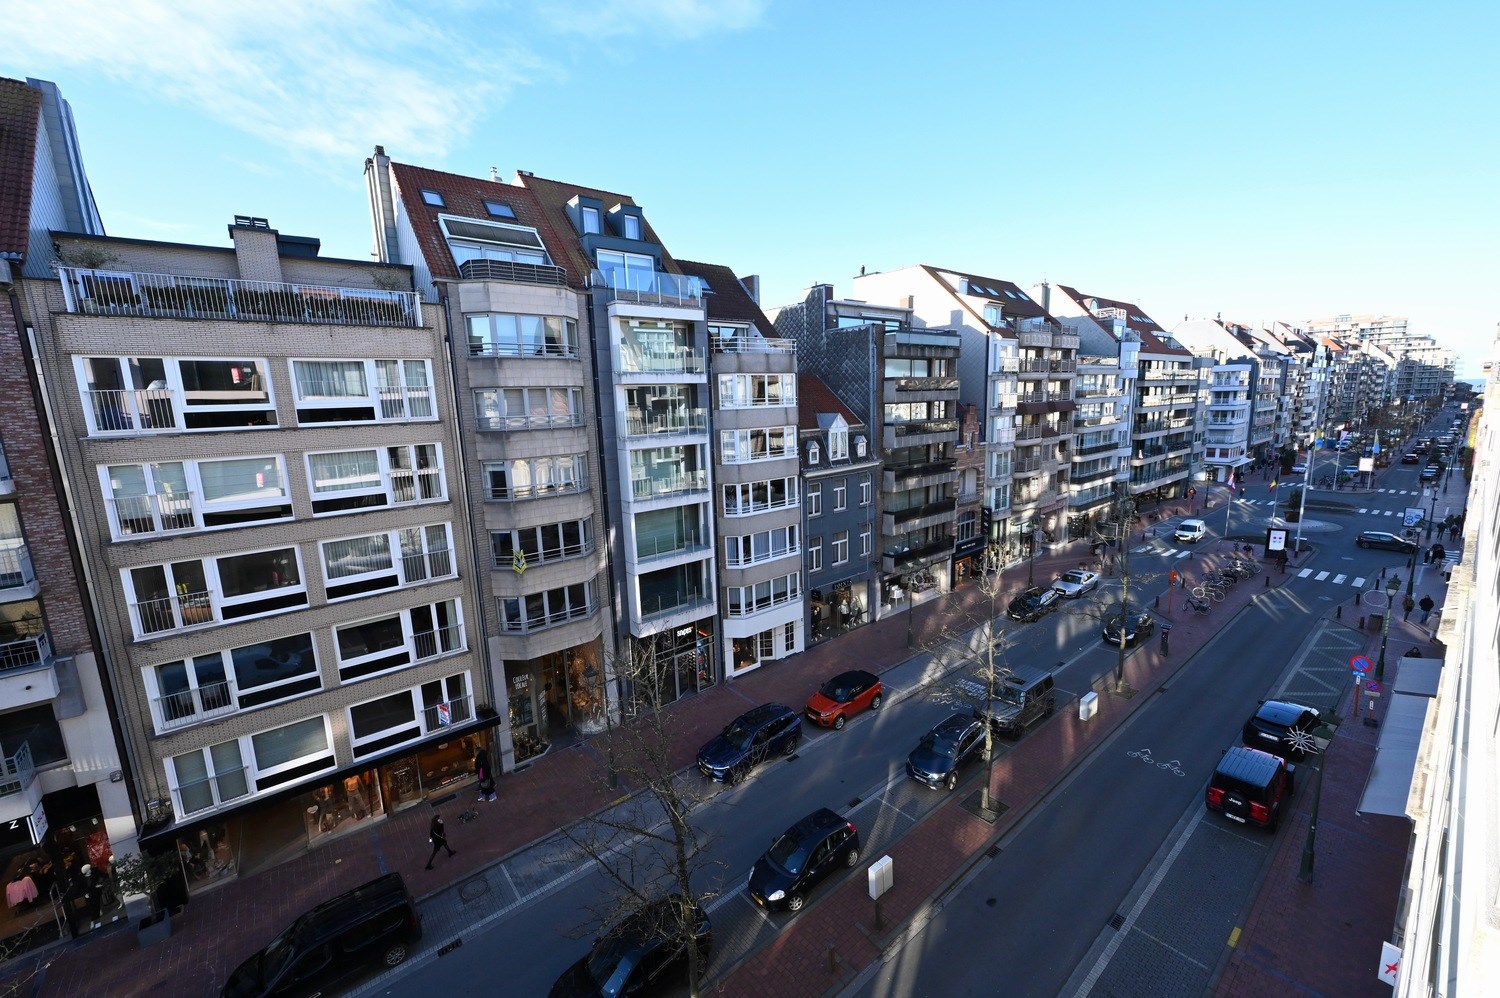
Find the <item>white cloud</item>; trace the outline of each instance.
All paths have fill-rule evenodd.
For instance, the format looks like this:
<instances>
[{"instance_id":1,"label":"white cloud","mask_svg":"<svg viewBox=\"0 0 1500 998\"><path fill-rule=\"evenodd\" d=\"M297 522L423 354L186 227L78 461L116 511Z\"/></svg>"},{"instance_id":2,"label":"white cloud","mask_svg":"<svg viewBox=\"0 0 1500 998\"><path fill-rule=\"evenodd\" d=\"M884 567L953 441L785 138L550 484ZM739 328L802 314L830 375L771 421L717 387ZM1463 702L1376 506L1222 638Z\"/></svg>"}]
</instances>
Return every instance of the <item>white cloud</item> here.
<instances>
[{"instance_id":1,"label":"white cloud","mask_svg":"<svg viewBox=\"0 0 1500 998\"><path fill-rule=\"evenodd\" d=\"M7 21L12 43L36 65L99 73L129 88L196 110L297 155L347 162L366 156L375 142L385 143L405 157L440 158L491 107L518 86L556 72L523 46L502 40L488 41L485 22L461 23L455 7L433 2L407 11L386 0L256 0L252 2L161 0L31 0Z\"/></svg>"},{"instance_id":2,"label":"white cloud","mask_svg":"<svg viewBox=\"0 0 1500 998\"><path fill-rule=\"evenodd\" d=\"M599 38L632 35L660 36L675 39L694 39L714 33L742 31L757 25L767 5L767 0L552 0L540 14L551 28L559 32Z\"/></svg>"}]
</instances>

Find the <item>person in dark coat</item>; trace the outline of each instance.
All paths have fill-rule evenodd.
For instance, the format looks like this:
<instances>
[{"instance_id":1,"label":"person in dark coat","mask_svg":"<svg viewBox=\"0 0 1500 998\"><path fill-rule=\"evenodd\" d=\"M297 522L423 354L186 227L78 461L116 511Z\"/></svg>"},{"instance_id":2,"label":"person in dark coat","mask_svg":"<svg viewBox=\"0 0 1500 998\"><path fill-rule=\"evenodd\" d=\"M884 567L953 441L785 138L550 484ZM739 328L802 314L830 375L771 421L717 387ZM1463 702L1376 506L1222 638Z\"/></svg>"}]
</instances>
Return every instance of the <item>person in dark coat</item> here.
<instances>
[{"instance_id":1,"label":"person in dark coat","mask_svg":"<svg viewBox=\"0 0 1500 998\"><path fill-rule=\"evenodd\" d=\"M481 746L476 748L474 758L474 771L477 779L478 801L492 801L496 800L495 787L495 781L487 751Z\"/></svg>"},{"instance_id":2,"label":"person in dark coat","mask_svg":"<svg viewBox=\"0 0 1500 998\"><path fill-rule=\"evenodd\" d=\"M1418 605L1422 611L1422 615L1419 622L1425 625L1428 621L1431 613L1435 607L1435 603L1430 595L1426 595L1419 601Z\"/></svg>"},{"instance_id":3,"label":"person in dark coat","mask_svg":"<svg viewBox=\"0 0 1500 998\"><path fill-rule=\"evenodd\" d=\"M432 845L432 851L426 866L427 871L433 869L432 860L436 858L440 850L446 850L449 857L456 855L456 851L451 849L447 841L444 823L440 813L434 813L429 831Z\"/></svg>"}]
</instances>

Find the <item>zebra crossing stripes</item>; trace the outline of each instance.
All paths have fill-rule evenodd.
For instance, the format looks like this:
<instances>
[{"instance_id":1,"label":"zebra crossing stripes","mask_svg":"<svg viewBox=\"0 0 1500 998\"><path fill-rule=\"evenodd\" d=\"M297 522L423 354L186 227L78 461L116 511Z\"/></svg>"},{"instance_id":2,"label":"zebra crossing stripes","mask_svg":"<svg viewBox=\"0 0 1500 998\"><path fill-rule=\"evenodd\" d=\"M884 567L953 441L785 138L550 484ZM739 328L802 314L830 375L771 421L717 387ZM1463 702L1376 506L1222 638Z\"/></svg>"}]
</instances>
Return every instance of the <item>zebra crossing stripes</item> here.
<instances>
[{"instance_id":1,"label":"zebra crossing stripes","mask_svg":"<svg viewBox=\"0 0 1500 998\"><path fill-rule=\"evenodd\" d=\"M1307 578L1313 574L1313 570L1309 568L1307 569L1303 569L1297 573L1297 578Z\"/></svg>"},{"instance_id":2,"label":"zebra crossing stripes","mask_svg":"<svg viewBox=\"0 0 1500 998\"><path fill-rule=\"evenodd\" d=\"M1191 550L1184 550L1175 553L1173 557L1180 560L1181 558L1188 557L1193 553Z\"/></svg>"},{"instance_id":3,"label":"zebra crossing stripes","mask_svg":"<svg viewBox=\"0 0 1500 998\"><path fill-rule=\"evenodd\" d=\"M1318 573L1314 578L1314 581L1322 582L1329 577L1331 573L1326 571Z\"/></svg>"},{"instance_id":4,"label":"zebra crossing stripes","mask_svg":"<svg viewBox=\"0 0 1500 998\"><path fill-rule=\"evenodd\" d=\"M1364 584L1366 580L1362 577L1358 577L1352 580L1351 585L1355 588L1363 588Z\"/></svg>"},{"instance_id":5,"label":"zebra crossing stripes","mask_svg":"<svg viewBox=\"0 0 1500 998\"><path fill-rule=\"evenodd\" d=\"M1336 585L1343 584L1347 576L1343 574L1339 574L1334 577L1332 581Z\"/></svg>"}]
</instances>

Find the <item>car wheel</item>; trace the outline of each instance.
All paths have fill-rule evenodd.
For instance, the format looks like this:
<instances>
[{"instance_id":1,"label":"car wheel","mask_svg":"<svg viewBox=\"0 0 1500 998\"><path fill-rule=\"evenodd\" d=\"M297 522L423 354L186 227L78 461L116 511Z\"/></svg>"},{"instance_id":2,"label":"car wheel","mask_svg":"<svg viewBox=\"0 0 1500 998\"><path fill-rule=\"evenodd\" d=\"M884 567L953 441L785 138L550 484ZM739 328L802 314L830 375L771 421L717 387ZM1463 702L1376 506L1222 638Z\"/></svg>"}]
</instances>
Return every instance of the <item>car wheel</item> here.
<instances>
[{"instance_id":1,"label":"car wheel","mask_svg":"<svg viewBox=\"0 0 1500 998\"><path fill-rule=\"evenodd\" d=\"M956 772L950 772L947 776L944 782L945 788L950 792L956 789L957 783L958 782Z\"/></svg>"},{"instance_id":2,"label":"car wheel","mask_svg":"<svg viewBox=\"0 0 1500 998\"><path fill-rule=\"evenodd\" d=\"M388 967L395 967L404 962L408 955L408 949L405 943L395 943L386 950L382 958L383 964Z\"/></svg>"},{"instance_id":3,"label":"car wheel","mask_svg":"<svg viewBox=\"0 0 1500 998\"><path fill-rule=\"evenodd\" d=\"M876 694L873 698L871 702L870 708L872 711L879 710L882 702L882 694Z\"/></svg>"},{"instance_id":4,"label":"car wheel","mask_svg":"<svg viewBox=\"0 0 1500 998\"><path fill-rule=\"evenodd\" d=\"M1368 548L1369 545L1368 542L1362 539L1356 541L1357 546L1361 548Z\"/></svg>"},{"instance_id":5,"label":"car wheel","mask_svg":"<svg viewBox=\"0 0 1500 998\"><path fill-rule=\"evenodd\" d=\"M836 730L842 730L845 726L846 722L845 715L839 714L835 719L832 726Z\"/></svg>"},{"instance_id":6,"label":"car wheel","mask_svg":"<svg viewBox=\"0 0 1500 998\"><path fill-rule=\"evenodd\" d=\"M794 893L788 896L787 901L787 910L793 913L799 912L803 907L805 902L802 896Z\"/></svg>"},{"instance_id":7,"label":"car wheel","mask_svg":"<svg viewBox=\"0 0 1500 998\"><path fill-rule=\"evenodd\" d=\"M798 738L790 738L786 743L783 752L784 756L789 757L793 755L797 750L799 742Z\"/></svg>"},{"instance_id":8,"label":"car wheel","mask_svg":"<svg viewBox=\"0 0 1500 998\"><path fill-rule=\"evenodd\" d=\"M858 862L860 854L858 848L851 848L846 856L845 863L847 868L854 868Z\"/></svg>"}]
</instances>

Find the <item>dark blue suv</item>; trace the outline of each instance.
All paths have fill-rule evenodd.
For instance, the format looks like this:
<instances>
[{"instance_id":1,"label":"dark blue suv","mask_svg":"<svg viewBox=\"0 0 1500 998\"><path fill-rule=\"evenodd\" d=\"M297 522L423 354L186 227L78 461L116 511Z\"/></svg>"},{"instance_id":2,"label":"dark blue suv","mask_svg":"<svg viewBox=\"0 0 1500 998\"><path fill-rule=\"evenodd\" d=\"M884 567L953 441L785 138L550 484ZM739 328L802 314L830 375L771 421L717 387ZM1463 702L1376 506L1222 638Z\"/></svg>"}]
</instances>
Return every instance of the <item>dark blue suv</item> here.
<instances>
[{"instance_id":1,"label":"dark blue suv","mask_svg":"<svg viewBox=\"0 0 1500 998\"><path fill-rule=\"evenodd\" d=\"M734 784L764 759L777 755L793 755L800 741L802 720L799 713L784 705L773 703L756 707L740 716L700 749L697 759L698 767L703 774L716 782Z\"/></svg>"}]
</instances>

